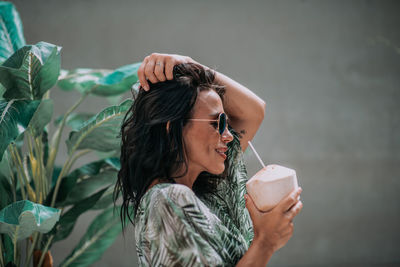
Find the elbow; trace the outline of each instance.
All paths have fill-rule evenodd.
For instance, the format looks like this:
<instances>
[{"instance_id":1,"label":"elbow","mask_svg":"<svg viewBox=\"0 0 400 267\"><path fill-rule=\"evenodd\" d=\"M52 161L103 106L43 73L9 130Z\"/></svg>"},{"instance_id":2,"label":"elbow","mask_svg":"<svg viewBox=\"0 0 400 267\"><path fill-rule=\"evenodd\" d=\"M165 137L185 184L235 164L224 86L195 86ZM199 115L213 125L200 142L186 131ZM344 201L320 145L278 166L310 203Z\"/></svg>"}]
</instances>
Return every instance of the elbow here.
<instances>
[{"instance_id":1,"label":"elbow","mask_svg":"<svg viewBox=\"0 0 400 267\"><path fill-rule=\"evenodd\" d=\"M260 99L259 100L259 111L257 112L258 116L256 117L258 117L260 122L262 122L264 119L266 107L266 102L264 100Z\"/></svg>"}]
</instances>

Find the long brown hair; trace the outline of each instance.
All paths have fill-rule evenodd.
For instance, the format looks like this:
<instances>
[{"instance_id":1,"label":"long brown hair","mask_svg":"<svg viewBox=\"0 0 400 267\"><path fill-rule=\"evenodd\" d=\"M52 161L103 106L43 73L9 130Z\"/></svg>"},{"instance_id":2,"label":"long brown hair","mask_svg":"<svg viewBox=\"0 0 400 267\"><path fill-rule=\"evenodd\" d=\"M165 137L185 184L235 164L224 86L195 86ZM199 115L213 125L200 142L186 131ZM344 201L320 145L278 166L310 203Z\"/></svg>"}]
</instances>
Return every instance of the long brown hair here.
<instances>
[{"instance_id":1,"label":"long brown hair","mask_svg":"<svg viewBox=\"0 0 400 267\"><path fill-rule=\"evenodd\" d=\"M124 118L121 130L122 143L120 160L121 166L113 193L114 205L121 191L123 199L120 213L123 229L126 217L133 223L132 219L136 213L141 199L149 186L155 179L161 179L166 182L175 183L174 179L178 179L187 173L187 161L185 157L185 148L183 140L183 128L191 117L196 100L199 92L205 90L215 90L222 99L225 91L224 87L214 83L215 71L205 69L200 65L192 63L187 63L174 66L174 79L149 85L151 90L146 91L141 88L133 95L134 101ZM225 174L218 175L202 172L193 186L193 191L199 193L213 190L220 179L223 179ZM184 174L176 177L171 176L184 165ZM133 210L130 208L133 203Z\"/></svg>"}]
</instances>

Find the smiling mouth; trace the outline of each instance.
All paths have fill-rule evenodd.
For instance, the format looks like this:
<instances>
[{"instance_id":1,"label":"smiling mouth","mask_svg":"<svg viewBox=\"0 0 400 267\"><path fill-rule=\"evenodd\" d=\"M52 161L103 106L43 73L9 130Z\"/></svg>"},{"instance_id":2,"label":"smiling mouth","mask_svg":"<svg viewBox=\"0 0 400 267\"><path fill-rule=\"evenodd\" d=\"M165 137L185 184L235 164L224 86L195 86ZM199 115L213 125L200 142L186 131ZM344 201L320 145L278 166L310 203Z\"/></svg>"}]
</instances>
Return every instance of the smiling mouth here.
<instances>
[{"instance_id":1,"label":"smiling mouth","mask_svg":"<svg viewBox=\"0 0 400 267\"><path fill-rule=\"evenodd\" d=\"M222 158L226 159L227 157L225 153L221 151L215 150Z\"/></svg>"}]
</instances>

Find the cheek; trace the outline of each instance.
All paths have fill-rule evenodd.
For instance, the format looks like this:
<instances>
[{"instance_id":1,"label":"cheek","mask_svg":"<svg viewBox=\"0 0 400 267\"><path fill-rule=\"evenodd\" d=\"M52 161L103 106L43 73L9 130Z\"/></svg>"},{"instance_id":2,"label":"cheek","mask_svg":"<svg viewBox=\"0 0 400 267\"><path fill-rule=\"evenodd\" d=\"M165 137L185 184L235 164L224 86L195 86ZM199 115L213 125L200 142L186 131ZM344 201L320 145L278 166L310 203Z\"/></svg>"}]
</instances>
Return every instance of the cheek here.
<instances>
[{"instance_id":1,"label":"cheek","mask_svg":"<svg viewBox=\"0 0 400 267\"><path fill-rule=\"evenodd\" d=\"M218 136L219 138L218 132L214 131L205 127L204 128L194 129L187 133L186 143L189 156L192 160L201 161L216 160L212 158L212 157L218 144Z\"/></svg>"}]
</instances>

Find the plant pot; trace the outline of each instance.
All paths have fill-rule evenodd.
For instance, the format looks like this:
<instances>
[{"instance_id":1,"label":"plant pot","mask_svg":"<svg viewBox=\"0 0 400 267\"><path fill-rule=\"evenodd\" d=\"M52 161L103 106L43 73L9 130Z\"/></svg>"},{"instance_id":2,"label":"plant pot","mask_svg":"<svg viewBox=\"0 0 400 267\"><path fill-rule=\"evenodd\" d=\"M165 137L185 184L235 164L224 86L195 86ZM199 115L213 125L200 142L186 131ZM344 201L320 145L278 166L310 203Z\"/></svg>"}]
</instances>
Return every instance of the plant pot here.
<instances>
[{"instance_id":1,"label":"plant pot","mask_svg":"<svg viewBox=\"0 0 400 267\"><path fill-rule=\"evenodd\" d=\"M51 254L48 250L44 258L42 265L42 267L53 267L53 259ZM35 250L33 254L33 266L36 267L38 266L39 261L42 254L42 251L39 250Z\"/></svg>"}]
</instances>

